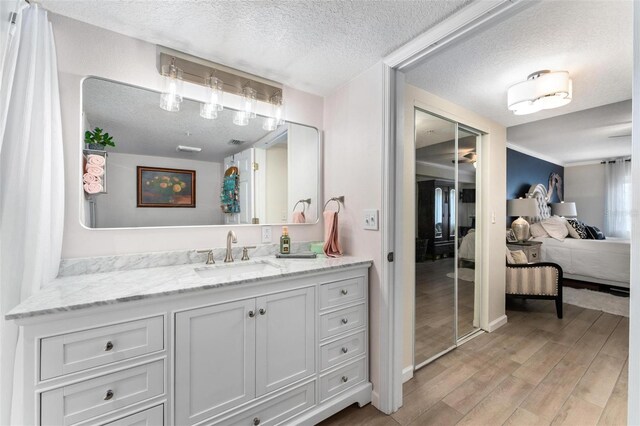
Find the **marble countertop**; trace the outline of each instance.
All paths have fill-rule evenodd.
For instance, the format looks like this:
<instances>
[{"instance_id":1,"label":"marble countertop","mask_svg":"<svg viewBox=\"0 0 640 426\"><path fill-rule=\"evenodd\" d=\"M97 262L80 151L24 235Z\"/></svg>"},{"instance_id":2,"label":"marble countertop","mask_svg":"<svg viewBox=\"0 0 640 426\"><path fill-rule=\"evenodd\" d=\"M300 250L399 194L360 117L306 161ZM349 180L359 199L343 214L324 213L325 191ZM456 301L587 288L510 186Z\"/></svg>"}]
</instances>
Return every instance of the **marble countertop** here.
<instances>
[{"instance_id":1,"label":"marble countertop","mask_svg":"<svg viewBox=\"0 0 640 426\"><path fill-rule=\"evenodd\" d=\"M371 259L348 256L336 258L296 259L277 259L273 256L254 258L247 262L237 261L233 265L267 264L264 271L252 271L250 267L244 272L239 271L226 275L203 278L195 269L224 268L234 267L219 262L214 265L196 264L188 264L59 277L51 283L10 311L5 317L8 320L31 317L117 303L216 288L225 286L249 283L275 278L302 275L329 270L362 265L371 266Z\"/></svg>"}]
</instances>

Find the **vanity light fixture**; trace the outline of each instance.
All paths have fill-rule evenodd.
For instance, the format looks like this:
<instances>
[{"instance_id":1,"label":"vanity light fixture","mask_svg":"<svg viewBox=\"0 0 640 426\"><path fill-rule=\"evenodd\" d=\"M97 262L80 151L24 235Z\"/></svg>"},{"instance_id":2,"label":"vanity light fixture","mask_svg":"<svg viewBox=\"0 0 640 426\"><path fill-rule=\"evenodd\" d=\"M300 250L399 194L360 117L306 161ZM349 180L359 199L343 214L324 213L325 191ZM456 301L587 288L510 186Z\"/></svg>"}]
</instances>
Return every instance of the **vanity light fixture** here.
<instances>
[{"instance_id":1,"label":"vanity light fixture","mask_svg":"<svg viewBox=\"0 0 640 426\"><path fill-rule=\"evenodd\" d=\"M171 63L162 66L161 72L163 79L163 86L159 107L167 111L174 112L179 111L182 100L183 76L183 71L175 65L175 58L172 58Z\"/></svg>"},{"instance_id":2,"label":"vanity light fixture","mask_svg":"<svg viewBox=\"0 0 640 426\"><path fill-rule=\"evenodd\" d=\"M222 101L223 95L223 82L212 75L205 78L205 84L207 92L207 97L206 95L207 102L200 104L200 116L207 119L216 119L218 115L218 112L223 110L223 105Z\"/></svg>"},{"instance_id":3,"label":"vanity light fixture","mask_svg":"<svg viewBox=\"0 0 640 426\"><path fill-rule=\"evenodd\" d=\"M542 110L555 108L563 106L571 102L572 98L572 80L570 79L568 71L556 71L542 70L530 74L526 80L515 84L508 89L507 96L508 109L514 112L515 115L523 115L537 112Z\"/></svg>"},{"instance_id":4,"label":"vanity light fixture","mask_svg":"<svg viewBox=\"0 0 640 426\"><path fill-rule=\"evenodd\" d=\"M248 81L242 90L242 98L241 109L234 114L233 123L240 126L245 126L249 124L249 120L256 117L257 97L257 91L250 86Z\"/></svg>"},{"instance_id":5,"label":"vanity light fixture","mask_svg":"<svg viewBox=\"0 0 640 426\"><path fill-rule=\"evenodd\" d=\"M272 131L276 130L278 126L285 124L284 117L284 105L281 92L278 92L271 97L269 101L271 105L271 113L269 117L265 117L263 124L263 129L268 131Z\"/></svg>"}]
</instances>

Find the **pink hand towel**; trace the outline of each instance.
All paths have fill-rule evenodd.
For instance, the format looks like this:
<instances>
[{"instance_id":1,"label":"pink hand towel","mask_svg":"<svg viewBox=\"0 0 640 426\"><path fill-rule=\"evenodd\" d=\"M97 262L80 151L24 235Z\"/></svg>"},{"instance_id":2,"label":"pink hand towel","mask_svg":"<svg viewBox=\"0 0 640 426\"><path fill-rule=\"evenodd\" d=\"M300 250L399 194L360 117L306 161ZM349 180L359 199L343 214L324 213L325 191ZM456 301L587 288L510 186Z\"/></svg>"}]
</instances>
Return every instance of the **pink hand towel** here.
<instances>
[{"instance_id":1,"label":"pink hand towel","mask_svg":"<svg viewBox=\"0 0 640 426\"><path fill-rule=\"evenodd\" d=\"M89 194L94 194L99 193L103 191L103 186L99 183L85 183L84 186L84 190Z\"/></svg>"},{"instance_id":2,"label":"pink hand towel","mask_svg":"<svg viewBox=\"0 0 640 426\"><path fill-rule=\"evenodd\" d=\"M86 183L101 183L101 178L91 174L87 173L86 172L83 176L83 182Z\"/></svg>"},{"instance_id":3,"label":"pink hand towel","mask_svg":"<svg viewBox=\"0 0 640 426\"><path fill-rule=\"evenodd\" d=\"M325 240L323 248L324 253L329 257L338 257L342 255L342 249L339 241L338 232L338 213L334 211L325 211L323 214L324 218L325 232Z\"/></svg>"},{"instance_id":4,"label":"pink hand towel","mask_svg":"<svg viewBox=\"0 0 640 426\"><path fill-rule=\"evenodd\" d=\"M105 165L105 157L104 157L100 155L90 154L87 158L87 164L101 167Z\"/></svg>"},{"instance_id":5,"label":"pink hand towel","mask_svg":"<svg viewBox=\"0 0 640 426\"><path fill-rule=\"evenodd\" d=\"M87 164L86 171L89 174L99 177L103 175L104 175L104 170L103 168L99 166L95 166Z\"/></svg>"},{"instance_id":6,"label":"pink hand towel","mask_svg":"<svg viewBox=\"0 0 640 426\"><path fill-rule=\"evenodd\" d=\"M294 212L292 217L293 221L293 223L306 223L306 220L304 212Z\"/></svg>"}]
</instances>

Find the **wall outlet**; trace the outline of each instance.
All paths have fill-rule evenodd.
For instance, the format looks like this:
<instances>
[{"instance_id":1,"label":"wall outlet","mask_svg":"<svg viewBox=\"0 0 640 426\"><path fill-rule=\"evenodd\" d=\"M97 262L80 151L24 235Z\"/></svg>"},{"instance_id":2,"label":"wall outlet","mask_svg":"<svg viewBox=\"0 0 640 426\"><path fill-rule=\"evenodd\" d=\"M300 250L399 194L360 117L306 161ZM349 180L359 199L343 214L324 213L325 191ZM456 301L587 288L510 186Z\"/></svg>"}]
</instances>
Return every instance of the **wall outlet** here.
<instances>
[{"instance_id":1,"label":"wall outlet","mask_svg":"<svg viewBox=\"0 0 640 426\"><path fill-rule=\"evenodd\" d=\"M363 229L368 230L378 230L378 210L374 209L365 209L363 212Z\"/></svg>"},{"instance_id":2,"label":"wall outlet","mask_svg":"<svg viewBox=\"0 0 640 426\"><path fill-rule=\"evenodd\" d=\"M262 226L261 230L262 232L262 236L261 240L263 244L270 243L272 242L272 227L270 226Z\"/></svg>"}]
</instances>

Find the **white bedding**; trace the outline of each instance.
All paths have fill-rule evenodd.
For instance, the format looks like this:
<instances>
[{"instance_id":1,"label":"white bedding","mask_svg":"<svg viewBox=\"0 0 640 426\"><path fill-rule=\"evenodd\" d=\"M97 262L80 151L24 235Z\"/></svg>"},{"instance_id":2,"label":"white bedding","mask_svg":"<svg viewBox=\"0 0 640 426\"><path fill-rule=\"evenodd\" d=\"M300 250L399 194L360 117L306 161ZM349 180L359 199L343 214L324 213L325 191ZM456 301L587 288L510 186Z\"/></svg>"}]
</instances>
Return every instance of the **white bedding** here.
<instances>
[{"instance_id":1,"label":"white bedding","mask_svg":"<svg viewBox=\"0 0 640 426\"><path fill-rule=\"evenodd\" d=\"M542 262L554 262L561 266L564 274L588 281L602 282L629 288L630 276L630 241L625 239L609 238L605 240L587 240L567 238L563 241L559 241L552 238L538 237L532 240L542 241L541 254Z\"/></svg>"}]
</instances>

